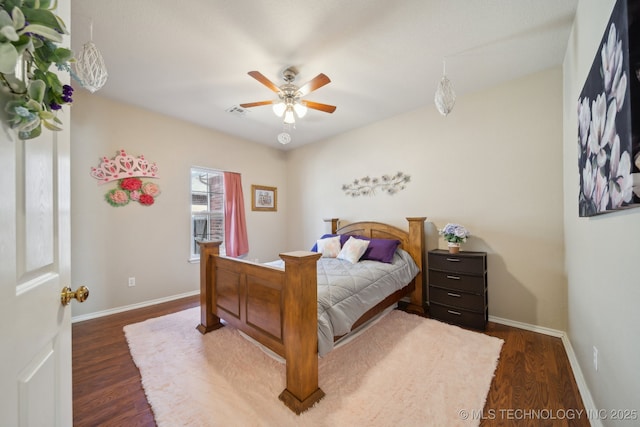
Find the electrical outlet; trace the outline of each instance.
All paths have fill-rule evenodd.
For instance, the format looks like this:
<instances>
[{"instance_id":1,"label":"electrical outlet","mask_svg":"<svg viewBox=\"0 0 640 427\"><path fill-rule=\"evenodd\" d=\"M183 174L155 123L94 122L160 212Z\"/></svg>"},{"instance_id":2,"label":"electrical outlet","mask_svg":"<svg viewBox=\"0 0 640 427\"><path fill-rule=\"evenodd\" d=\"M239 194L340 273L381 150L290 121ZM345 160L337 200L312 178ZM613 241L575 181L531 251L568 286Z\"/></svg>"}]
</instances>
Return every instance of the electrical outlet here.
<instances>
[{"instance_id":1,"label":"electrical outlet","mask_svg":"<svg viewBox=\"0 0 640 427\"><path fill-rule=\"evenodd\" d=\"M593 346L593 360L594 368L597 372L598 370L598 351L597 347Z\"/></svg>"},{"instance_id":2,"label":"electrical outlet","mask_svg":"<svg viewBox=\"0 0 640 427\"><path fill-rule=\"evenodd\" d=\"M128 285L129 287L133 287L136 286L136 282L135 277L129 277L128 280Z\"/></svg>"}]
</instances>

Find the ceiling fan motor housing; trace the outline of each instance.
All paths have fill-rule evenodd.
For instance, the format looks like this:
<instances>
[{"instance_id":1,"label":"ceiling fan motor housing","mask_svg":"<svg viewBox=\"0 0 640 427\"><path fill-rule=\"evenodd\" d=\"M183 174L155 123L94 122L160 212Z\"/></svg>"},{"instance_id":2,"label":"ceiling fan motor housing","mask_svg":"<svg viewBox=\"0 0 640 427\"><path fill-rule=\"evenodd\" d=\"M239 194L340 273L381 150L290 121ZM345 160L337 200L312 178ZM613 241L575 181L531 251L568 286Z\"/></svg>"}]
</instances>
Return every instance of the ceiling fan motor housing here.
<instances>
[{"instance_id":1,"label":"ceiling fan motor housing","mask_svg":"<svg viewBox=\"0 0 640 427\"><path fill-rule=\"evenodd\" d=\"M289 67L283 71L282 76L283 74L283 79L288 83L290 83L294 81L298 73L297 69L293 67Z\"/></svg>"}]
</instances>

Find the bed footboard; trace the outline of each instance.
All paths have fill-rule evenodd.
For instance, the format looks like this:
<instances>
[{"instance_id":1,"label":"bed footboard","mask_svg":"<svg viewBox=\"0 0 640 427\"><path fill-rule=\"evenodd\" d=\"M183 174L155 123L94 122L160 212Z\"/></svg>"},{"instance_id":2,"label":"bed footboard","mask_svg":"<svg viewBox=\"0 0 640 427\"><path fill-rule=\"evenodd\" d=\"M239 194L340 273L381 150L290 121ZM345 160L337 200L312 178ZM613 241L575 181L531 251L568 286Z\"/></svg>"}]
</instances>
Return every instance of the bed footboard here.
<instances>
[{"instance_id":1,"label":"bed footboard","mask_svg":"<svg viewBox=\"0 0 640 427\"><path fill-rule=\"evenodd\" d=\"M317 329L317 261L322 255L314 252L300 251L279 254L286 264L284 269L277 268L219 256L220 242L201 242L201 277L200 282L201 322L197 329L203 334L223 326L220 319L240 330L286 359L286 387L279 397L289 408L298 414L309 408L323 397L325 393L318 387Z\"/></svg>"},{"instance_id":2,"label":"bed footboard","mask_svg":"<svg viewBox=\"0 0 640 427\"><path fill-rule=\"evenodd\" d=\"M200 288L201 322L197 329L203 334L224 326L221 321L240 330L286 359L286 387L279 396L286 406L298 414L310 408L326 394L318 386L317 260L321 257L320 253L302 251L279 254L286 264L284 269L258 264L238 259L218 256L221 242L200 242ZM333 233L357 235L373 238L388 238L400 240L402 248L412 256L420 271L410 284L386 299L363 315L356 325L361 324L408 293L411 298L408 308L418 313L424 313L423 299L425 258L424 237L424 217L410 217L408 232L391 225L374 222L357 222L338 228L338 219L329 219Z\"/></svg>"}]
</instances>

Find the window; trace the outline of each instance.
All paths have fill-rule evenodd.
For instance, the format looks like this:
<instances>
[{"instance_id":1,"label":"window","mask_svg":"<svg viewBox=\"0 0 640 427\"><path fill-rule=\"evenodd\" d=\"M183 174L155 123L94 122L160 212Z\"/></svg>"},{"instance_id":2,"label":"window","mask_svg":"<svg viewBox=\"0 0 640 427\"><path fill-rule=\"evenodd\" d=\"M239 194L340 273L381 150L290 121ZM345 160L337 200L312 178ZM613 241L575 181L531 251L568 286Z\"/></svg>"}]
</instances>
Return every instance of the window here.
<instances>
[{"instance_id":1,"label":"window","mask_svg":"<svg viewBox=\"0 0 640 427\"><path fill-rule=\"evenodd\" d=\"M224 236L225 231L224 222L224 175L222 171L211 169L192 167L191 172L191 242L190 259L194 261L199 260L200 254L200 249L197 243L200 240L218 240L224 242L220 247L220 254L225 255Z\"/></svg>"}]
</instances>

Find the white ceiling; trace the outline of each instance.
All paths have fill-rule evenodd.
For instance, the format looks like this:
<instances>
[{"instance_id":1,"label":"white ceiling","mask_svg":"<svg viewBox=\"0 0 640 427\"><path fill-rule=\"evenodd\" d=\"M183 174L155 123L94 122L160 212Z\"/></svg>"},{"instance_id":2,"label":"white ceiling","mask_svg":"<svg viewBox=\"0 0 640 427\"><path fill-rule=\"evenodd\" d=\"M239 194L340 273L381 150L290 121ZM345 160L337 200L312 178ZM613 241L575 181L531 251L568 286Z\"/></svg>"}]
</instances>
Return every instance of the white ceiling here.
<instances>
[{"instance_id":1,"label":"white ceiling","mask_svg":"<svg viewBox=\"0 0 640 427\"><path fill-rule=\"evenodd\" d=\"M77 54L90 38L90 25L93 20L93 40L103 55L110 76L106 85L96 94L172 116L248 140L284 149L291 149L421 107L435 108L432 100L443 70L442 58L446 57L446 70L458 96L545 69L562 63L578 0L172 0L72 0L72 48ZM276 95L246 73L256 69L278 85L283 83L281 72L289 66L298 67L299 74L295 82L299 86L321 73L328 75L332 82L308 95L304 99L338 106L333 114L312 110L291 130L292 142L284 147L275 138L284 128L269 106L251 108L243 118L225 112L229 108L242 103L274 99Z\"/></svg>"}]
</instances>

